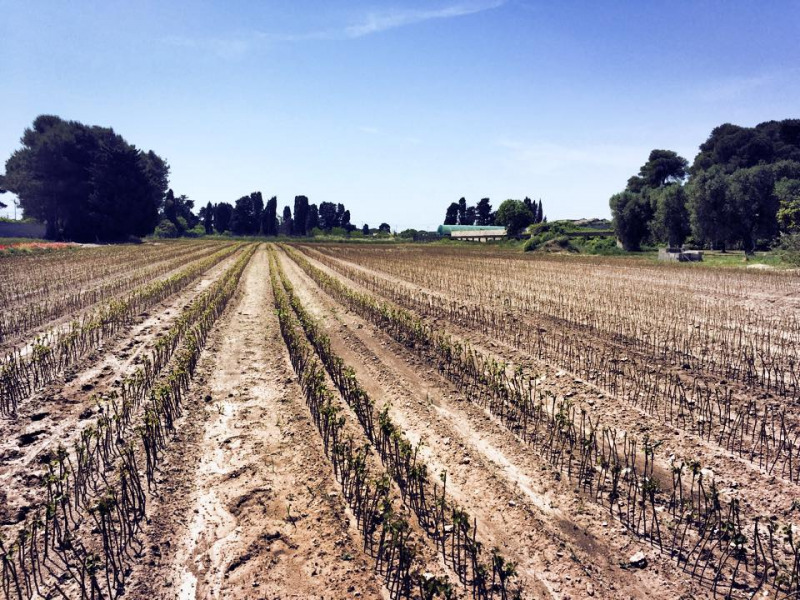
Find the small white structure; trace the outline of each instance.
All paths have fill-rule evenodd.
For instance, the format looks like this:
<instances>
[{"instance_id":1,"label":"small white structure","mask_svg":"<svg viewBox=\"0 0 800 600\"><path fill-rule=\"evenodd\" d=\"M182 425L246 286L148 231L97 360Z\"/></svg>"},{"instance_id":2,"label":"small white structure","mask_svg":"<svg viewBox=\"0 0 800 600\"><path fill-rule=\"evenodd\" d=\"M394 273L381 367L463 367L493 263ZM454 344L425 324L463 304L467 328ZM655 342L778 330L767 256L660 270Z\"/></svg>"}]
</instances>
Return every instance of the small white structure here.
<instances>
[{"instance_id":1,"label":"small white structure","mask_svg":"<svg viewBox=\"0 0 800 600\"><path fill-rule=\"evenodd\" d=\"M450 233L450 237L457 240L485 242L490 241L496 241L505 239L507 235L505 228L497 228L495 229L486 229L467 231L453 231Z\"/></svg>"}]
</instances>

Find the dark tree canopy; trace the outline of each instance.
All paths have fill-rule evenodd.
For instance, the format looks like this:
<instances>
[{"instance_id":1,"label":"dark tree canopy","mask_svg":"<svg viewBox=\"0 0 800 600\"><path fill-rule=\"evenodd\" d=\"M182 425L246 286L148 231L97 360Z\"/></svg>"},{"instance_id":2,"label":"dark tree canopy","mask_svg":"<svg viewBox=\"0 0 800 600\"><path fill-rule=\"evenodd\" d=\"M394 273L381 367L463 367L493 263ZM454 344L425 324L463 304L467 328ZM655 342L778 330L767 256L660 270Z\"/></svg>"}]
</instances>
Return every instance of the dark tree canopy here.
<instances>
[{"instance_id":1,"label":"dark tree canopy","mask_svg":"<svg viewBox=\"0 0 800 600\"><path fill-rule=\"evenodd\" d=\"M390 225L384 222L380 224L378 229L380 233L387 234L391 233L391 230Z\"/></svg>"},{"instance_id":2,"label":"dark tree canopy","mask_svg":"<svg viewBox=\"0 0 800 600\"><path fill-rule=\"evenodd\" d=\"M336 204L329 202L322 202L319 206L319 227L324 230L330 231L332 228L337 226L336 209Z\"/></svg>"},{"instance_id":3,"label":"dark tree canopy","mask_svg":"<svg viewBox=\"0 0 800 600\"><path fill-rule=\"evenodd\" d=\"M266 236L278 236L277 204L277 198L274 196L267 201L265 209L262 215L261 232Z\"/></svg>"},{"instance_id":4,"label":"dark tree canopy","mask_svg":"<svg viewBox=\"0 0 800 600\"><path fill-rule=\"evenodd\" d=\"M240 197L236 202L231 221L231 232L237 235L257 235L260 228L261 214L264 205L261 192L254 192L247 196Z\"/></svg>"},{"instance_id":5,"label":"dark tree canopy","mask_svg":"<svg viewBox=\"0 0 800 600\"><path fill-rule=\"evenodd\" d=\"M686 178L688 165L688 161L673 151L654 149L651 152L646 163L642 166L639 172L639 176L646 187L653 188L659 188L669 183L680 183Z\"/></svg>"},{"instance_id":6,"label":"dark tree canopy","mask_svg":"<svg viewBox=\"0 0 800 600\"><path fill-rule=\"evenodd\" d=\"M458 224L467 225L466 221L467 219L467 206L466 199L463 197L458 200Z\"/></svg>"},{"instance_id":7,"label":"dark tree canopy","mask_svg":"<svg viewBox=\"0 0 800 600\"><path fill-rule=\"evenodd\" d=\"M164 200L164 205L161 217L172 223L175 227L178 236L182 235L197 225L199 221L197 216L193 214L194 202L184 195L175 198L173 191L169 188Z\"/></svg>"},{"instance_id":8,"label":"dark tree canopy","mask_svg":"<svg viewBox=\"0 0 800 600\"><path fill-rule=\"evenodd\" d=\"M312 230L319 227L319 213L318 208L316 204L310 204L308 208L308 216L306 222L306 233L310 234Z\"/></svg>"},{"instance_id":9,"label":"dark tree canopy","mask_svg":"<svg viewBox=\"0 0 800 600\"><path fill-rule=\"evenodd\" d=\"M447 207L444 223L446 225L454 225L458 224L459 204L454 202Z\"/></svg>"},{"instance_id":10,"label":"dark tree canopy","mask_svg":"<svg viewBox=\"0 0 800 600\"><path fill-rule=\"evenodd\" d=\"M294 205L294 216L292 228L292 235L297 236L305 236L309 209L309 202L307 197L303 195L295 196Z\"/></svg>"},{"instance_id":11,"label":"dark tree canopy","mask_svg":"<svg viewBox=\"0 0 800 600\"><path fill-rule=\"evenodd\" d=\"M283 208L282 217L279 230L282 235L289 236L292 234L293 228L293 222L291 209L288 205Z\"/></svg>"},{"instance_id":12,"label":"dark tree canopy","mask_svg":"<svg viewBox=\"0 0 800 600\"><path fill-rule=\"evenodd\" d=\"M461 225L474 225L477 217L476 211L476 207L472 206L468 206L462 220Z\"/></svg>"},{"instance_id":13,"label":"dark tree canopy","mask_svg":"<svg viewBox=\"0 0 800 600\"><path fill-rule=\"evenodd\" d=\"M213 234L213 223L214 209L212 204L209 201L206 206L200 210L199 216L204 228L207 235Z\"/></svg>"},{"instance_id":14,"label":"dark tree canopy","mask_svg":"<svg viewBox=\"0 0 800 600\"><path fill-rule=\"evenodd\" d=\"M611 197L609 202L612 214L615 233L626 250L639 250L646 241L662 241L671 246L680 246L689 234L688 213L686 209L687 199L682 184L687 175L688 161L671 150L655 149L650 152L647 161L640 169L638 174L628 179L625 191Z\"/></svg>"},{"instance_id":15,"label":"dark tree canopy","mask_svg":"<svg viewBox=\"0 0 800 600\"><path fill-rule=\"evenodd\" d=\"M370 229L368 225L368 224L365 223L362 228L362 233L365 237L366 236L370 235Z\"/></svg>"},{"instance_id":16,"label":"dark tree canopy","mask_svg":"<svg viewBox=\"0 0 800 600\"><path fill-rule=\"evenodd\" d=\"M233 213L233 205L223 202L217 204L214 209L214 214L213 221L215 229L218 233L223 233L230 230L230 226Z\"/></svg>"},{"instance_id":17,"label":"dark tree canopy","mask_svg":"<svg viewBox=\"0 0 800 600\"><path fill-rule=\"evenodd\" d=\"M26 129L21 139L22 147L7 160L3 188L16 194L26 217L32 217L47 223L47 237L80 241L121 241L132 235L141 236L152 232L158 222L159 213L168 185L169 168L166 162L151 151L146 153L139 150L109 128L90 126L74 121L65 121L56 116L42 115L35 119L31 128Z\"/></svg>"},{"instance_id":18,"label":"dark tree canopy","mask_svg":"<svg viewBox=\"0 0 800 600\"><path fill-rule=\"evenodd\" d=\"M787 160L800 162L800 119L788 119L781 121L768 121L751 128L738 126L728 123L716 127L705 142L700 147L700 152L694 160L691 171L694 175L715 165L720 166L725 173L729 174L738 169Z\"/></svg>"},{"instance_id":19,"label":"dark tree canopy","mask_svg":"<svg viewBox=\"0 0 800 600\"><path fill-rule=\"evenodd\" d=\"M478 203L476 207L476 217L475 224L483 226L492 225L494 224L494 216L492 212L492 206L489 198L482 198Z\"/></svg>"}]
</instances>

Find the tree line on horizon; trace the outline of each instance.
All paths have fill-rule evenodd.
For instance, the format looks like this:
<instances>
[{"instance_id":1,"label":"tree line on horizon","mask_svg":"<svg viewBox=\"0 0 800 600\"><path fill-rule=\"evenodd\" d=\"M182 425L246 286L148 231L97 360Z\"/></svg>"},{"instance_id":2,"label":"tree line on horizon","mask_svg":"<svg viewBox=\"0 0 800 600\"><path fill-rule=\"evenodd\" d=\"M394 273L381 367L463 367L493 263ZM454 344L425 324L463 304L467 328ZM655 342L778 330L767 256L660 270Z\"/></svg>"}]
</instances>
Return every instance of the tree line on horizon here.
<instances>
[{"instance_id":1,"label":"tree line on horizon","mask_svg":"<svg viewBox=\"0 0 800 600\"><path fill-rule=\"evenodd\" d=\"M506 200L498 207L497 211L493 211L490 198L483 198L474 206L469 206L463 196L458 202L452 202L446 209L444 225L489 226L496 225L505 227L510 235L515 235L530 225L544 222L547 218L544 214L542 200L532 200L526 196L523 201L511 199Z\"/></svg>"},{"instance_id":2,"label":"tree line on horizon","mask_svg":"<svg viewBox=\"0 0 800 600\"><path fill-rule=\"evenodd\" d=\"M169 164L152 151L144 152L128 142L111 128L86 125L77 121L68 121L53 115L39 115L21 137L22 147L14 152L6 162L4 175L0 175L0 193L11 192L16 194L24 215L46 224L46 238L84 242L118 242L155 233L159 237L194 237L212 233L246 236L303 236L324 234L347 235L358 229L351 221L350 211L341 203L323 202L317 206L301 195L295 197L293 209L286 205L278 216L276 196L264 203L261 192L255 192L231 202L209 203L194 214L194 202L185 195L176 195L169 186ZM365 224L360 230L363 235L390 233L389 224L382 223L376 231Z\"/></svg>"},{"instance_id":3,"label":"tree line on horizon","mask_svg":"<svg viewBox=\"0 0 800 600\"><path fill-rule=\"evenodd\" d=\"M210 202L200 209L198 218L202 225L206 234L229 234L243 236L289 236L302 237L327 233L346 235L359 229L351 221L350 211L341 203L323 202L318 205L309 202L308 196L299 195L294 198L294 210L288 205L284 206L279 217L277 196L272 196L265 204L261 192L257 191L241 197L232 204L225 202L214 204ZM373 231L365 224L360 230L366 236ZM389 232L389 226L384 223L378 230Z\"/></svg>"},{"instance_id":4,"label":"tree line on horizon","mask_svg":"<svg viewBox=\"0 0 800 600\"><path fill-rule=\"evenodd\" d=\"M694 246L722 250L738 248L748 252L771 247L783 236L795 236L800 233L800 119L788 119L781 121L768 121L752 127L741 127L727 123L714 128L690 167L689 161L670 150L654 149L637 174L629 178L625 190L611 197L609 202L616 234L626 250L639 250L643 245L664 243L671 247L679 247L687 243Z\"/></svg>"}]
</instances>

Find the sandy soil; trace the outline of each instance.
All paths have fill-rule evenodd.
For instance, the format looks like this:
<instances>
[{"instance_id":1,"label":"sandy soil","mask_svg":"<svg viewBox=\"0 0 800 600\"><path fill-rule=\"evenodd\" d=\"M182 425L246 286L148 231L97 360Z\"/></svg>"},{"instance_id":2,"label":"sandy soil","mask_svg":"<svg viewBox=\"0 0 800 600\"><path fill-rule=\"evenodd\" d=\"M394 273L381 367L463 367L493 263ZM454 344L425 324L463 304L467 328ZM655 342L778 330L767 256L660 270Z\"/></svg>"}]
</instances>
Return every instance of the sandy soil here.
<instances>
[{"instance_id":1,"label":"sandy soil","mask_svg":"<svg viewBox=\"0 0 800 600\"><path fill-rule=\"evenodd\" d=\"M436 372L435 365L424 364L399 344L325 295L285 254L281 261L305 307L323 323L336 352L355 370L359 380L379 405L389 402L393 419L402 426L412 443L424 439L424 458L432 472L448 471L448 490L478 521L479 538L489 547L495 546L516 563L529 597L677 597L685 593L704 594L681 574L671 574L671 562L638 542L604 512L583 500L527 447L512 436L486 412L471 403ZM641 549L652 559L649 569L642 571L619 568L633 554ZM526 533L509 537L509 531Z\"/></svg>"},{"instance_id":2,"label":"sandy soil","mask_svg":"<svg viewBox=\"0 0 800 600\"><path fill-rule=\"evenodd\" d=\"M209 599L360 598L388 600L388 593L366 552L356 523L343 498L291 366L274 311L267 248L260 247L244 271L237 292L209 336L185 402L177 431L170 439L154 490L147 498L147 519L140 534L144 552L132 560L124 598L179 600ZM580 494L573 483L438 373L438 369L324 293L284 252L278 251L279 260L303 305L321 323L335 351L354 372L377 406L389 405L391 417L412 443L422 442L421 458L433 476L448 472L448 495L477 519L478 539L487 550L496 547L516 565L525 598L707 598L710 594L672 561L629 533L615 518ZM33 499L39 460L58 443L68 445L97 412L92 395L109 391L136 366L189 302L215 281L236 259L230 258L213 268L198 282L139 316L139 321L70 370L65 377L21 404L19 417L0 422L0 524L11 529L25 517L23 506ZM444 321L437 324L485 353L540 374L544 386L558 396L568 396L594 416L639 435L646 432L665 441L659 452L659 468L665 470L669 453L700 455L727 493L739 495L748 512L787 511L787 501L800 496L800 487L779 478L768 478L753 464L679 429L669 427L555 365L534 360L509 342ZM421 551L420 566L456 578L410 516ZM363 441L363 435L351 410L342 403L348 432ZM646 554L647 564L635 569L628 561L637 551ZM380 460L373 454L370 464L380 472ZM460 585L455 597L467 597ZM395 488L392 501L401 503ZM334 271L311 259L330 274Z\"/></svg>"},{"instance_id":3,"label":"sandy soil","mask_svg":"<svg viewBox=\"0 0 800 600\"><path fill-rule=\"evenodd\" d=\"M363 553L358 531L346 507L293 375L272 307L266 250L258 250L242 277L240 296L216 327L203 356L196 388L185 419L190 429L175 446L181 447L164 478L171 486L157 504L150 532L150 547L159 549L155 569L137 570L130 597L195 598L384 598L383 587L372 571L371 559Z\"/></svg>"},{"instance_id":4,"label":"sandy soil","mask_svg":"<svg viewBox=\"0 0 800 600\"><path fill-rule=\"evenodd\" d=\"M598 418L604 423L613 424L618 431L632 433L640 437L646 433L663 442L657 453L658 465L662 480L669 481L669 458L699 459L704 468L709 469L725 497L737 497L748 515L773 514L789 516L795 499L800 497L800 485L776 475L770 475L753 460L727 450L690 432L664 423L655 417L568 371L548 362L534 359L530 355L515 348L511 341L466 328L454 322L425 319L434 326L446 328L448 334L468 342L483 354L525 368L530 372L539 374L542 379L542 388L550 391L557 397L567 396L594 418ZM307 256L316 266L346 281L354 288L366 291L358 284L331 269L311 256ZM401 285L409 283L382 273L379 275ZM428 293L441 296L440 292L414 286ZM739 386L739 395L747 396L744 386ZM376 273L364 267L358 267L364 270Z\"/></svg>"},{"instance_id":5,"label":"sandy soil","mask_svg":"<svg viewBox=\"0 0 800 600\"><path fill-rule=\"evenodd\" d=\"M40 474L39 457L60 444L68 448L86 426L99 414L94 396L111 391L127 376L137 369L140 361L152 348L159 337L169 330L182 309L220 277L236 258L229 257L205 273L198 282L175 294L146 313L139 314L139 322L132 325L73 366L63 376L20 404L18 416L0 421L0 524L12 524L25 517L24 507L32 501L39 489L30 487L31 478Z\"/></svg>"}]
</instances>

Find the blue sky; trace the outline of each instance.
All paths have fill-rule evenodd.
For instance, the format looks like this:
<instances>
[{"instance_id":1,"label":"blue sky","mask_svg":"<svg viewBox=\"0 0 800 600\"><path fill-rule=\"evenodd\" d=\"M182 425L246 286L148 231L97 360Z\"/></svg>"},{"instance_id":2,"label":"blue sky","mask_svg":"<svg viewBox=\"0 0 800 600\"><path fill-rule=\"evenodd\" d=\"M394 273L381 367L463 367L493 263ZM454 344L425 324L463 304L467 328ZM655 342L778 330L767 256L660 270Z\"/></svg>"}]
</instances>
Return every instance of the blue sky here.
<instances>
[{"instance_id":1,"label":"blue sky","mask_svg":"<svg viewBox=\"0 0 800 600\"><path fill-rule=\"evenodd\" d=\"M505 198L542 197L549 219L609 215L608 200L639 167L653 148L674 149L691 160L713 127L726 121L749 126L768 119L800 118L800 2L676 1L538 2L526 0L336 1L313 0L200 2L0 0L0 159L5 162L36 115L44 113L111 127L136 146L154 150L170 162L172 188L200 203L228 201L255 190L278 197L280 207L304 193L313 202L344 202L358 224L387 222L395 228L437 226L448 204L464 195L471 204L488 195L496 206Z\"/></svg>"}]
</instances>

